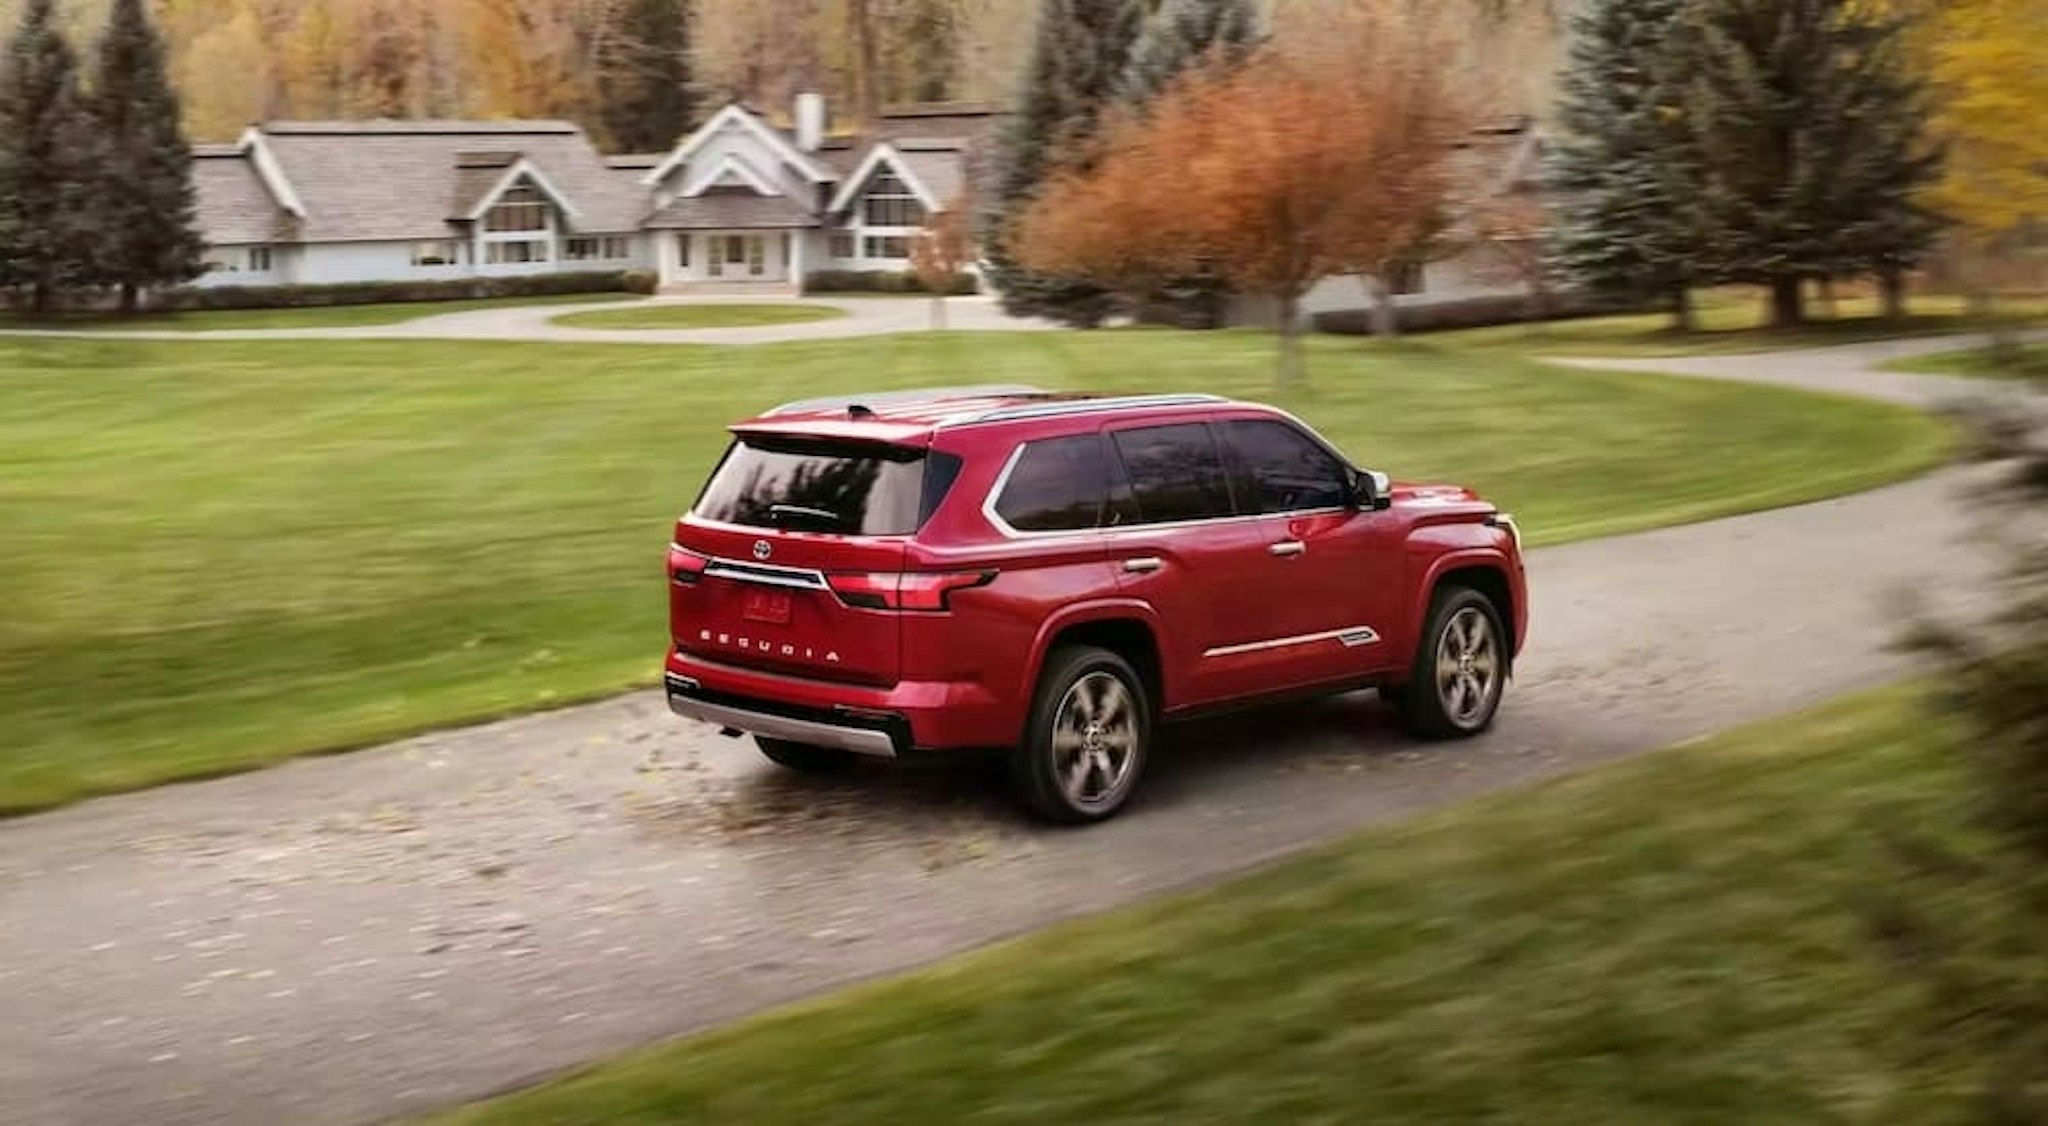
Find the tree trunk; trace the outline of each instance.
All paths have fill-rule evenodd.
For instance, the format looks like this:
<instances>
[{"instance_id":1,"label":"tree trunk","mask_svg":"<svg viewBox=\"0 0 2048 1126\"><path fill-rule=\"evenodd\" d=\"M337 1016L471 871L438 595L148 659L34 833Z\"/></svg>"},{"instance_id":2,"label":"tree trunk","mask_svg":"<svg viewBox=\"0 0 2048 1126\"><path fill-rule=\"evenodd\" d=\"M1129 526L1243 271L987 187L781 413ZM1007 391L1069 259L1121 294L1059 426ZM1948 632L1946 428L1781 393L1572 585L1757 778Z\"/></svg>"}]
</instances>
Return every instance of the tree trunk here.
<instances>
[{"instance_id":1,"label":"tree trunk","mask_svg":"<svg viewBox=\"0 0 2048 1126\"><path fill-rule=\"evenodd\" d=\"M1697 322L1689 286L1681 284L1673 288L1671 295L1672 328L1676 333L1691 334L1697 330Z\"/></svg>"},{"instance_id":2,"label":"tree trunk","mask_svg":"<svg viewBox=\"0 0 2048 1126\"><path fill-rule=\"evenodd\" d=\"M137 312L139 307L139 288L133 282L125 282L120 285L119 304L120 312L125 315L131 315Z\"/></svg>"},{"instance_id":3,"label":"tree trunk","mask_svg":"<svg viewBox=\"0 0 2048 1126\"><path fill-rule=\"evenodd\" d=\"M1299 294L1291 292L1278 297L1280 345L1278 374L1280 384L1288 386L1299 386L1306 382L1305 363L1299 323Z\"/></svg>"},{"instance_id":4,"label":"tree trunk","mask_svg":"<svg viewBox=\"0 0 2048 1126\"><path fill-rule=\"evenodd\" d=\"M47 314L51 309L53 293L51 285L45 281L39 281L33 284L31 291L31 312L37 315Z\"/></svg>"},{"instance_id":5,"label":"tree trunk","mask_svg":"<svg viewBox=\"0 0 2048 1126\"><path fill-rule=\"evenodd\" d=\"M1887 320L1901 320L1907 316L1906 292L1903 273L1897 266L1885 266L1878 272L1881 286L1883 315Z\"/></svg>"},{"instance_id":6,"label":"tree trunk","mask_svg":"<svg viewBox=\"0 0 2048 1126\"><path fill-rule=\"evenodd\" d=\"M1796 275L1783 275L1770 279L1770 326L1776 328L1788 328L1804 324L1804 304L1801 278Z\"/></svg>"},{"instance_id":7,"label":"tree trunk","mask_svg":"<svg viewBox=\"0 0 2048 1126\"><path fill-rule=\"evenodd\" d=\"M932 297L931 310L931 327L935 330L945 330L948 326L946 308L946 295L942 292L935 292Z\"/></svg>"},{"instance_id":8,"label":"tree trunk","mask_svg":"<svg viewBox=\"0 0 2048 1126\"><path fill-rule=\"evenodd\" d=\"M1371 322L1373 336L1391 338L1399 336L1399 320L1390 289L1383 276L1376 274L1371 277L1369 286L1373 302Z\"/></svg>"},{"instance_id":9,"label":"tree trunk","mask_svg":"<svg viewBox=\"0 0 2048 1126\"><path fill-rule=\"evenodd\" d=\"M1833 277L1822 276L1818 281L1819 297L1823 314L1828 319L1833 320L1839 318L1839 307Z\"/></svg>"}]
</instances>

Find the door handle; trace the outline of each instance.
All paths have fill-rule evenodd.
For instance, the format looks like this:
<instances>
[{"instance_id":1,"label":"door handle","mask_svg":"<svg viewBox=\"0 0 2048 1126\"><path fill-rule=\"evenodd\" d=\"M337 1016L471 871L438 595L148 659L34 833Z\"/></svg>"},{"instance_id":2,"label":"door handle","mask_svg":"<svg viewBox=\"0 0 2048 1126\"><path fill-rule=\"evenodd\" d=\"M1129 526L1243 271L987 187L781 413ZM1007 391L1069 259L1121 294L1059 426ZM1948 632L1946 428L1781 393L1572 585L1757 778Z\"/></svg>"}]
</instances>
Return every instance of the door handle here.
<instances>
[{"instance_id":1,"label":"door handle","mask_svg":"<svg viewBox=\"0 0 2048 1126\"><path fill-rule=\"evenodd\" d=\"M1303 555L1306 551L1306 545L1299 541L1284 541L1270 545L1269 551L1273 556L1290 557Z\"/></svg>"},{"instance_id":2,"label":"door handle","mask_svg":"<svg viewBox=\"0 0 2048 1126\"><path fill-rule=\"evenodd\" d=\"M1158 571L1163 568L1163 561L1156 557L1140 557L1123 560L1122 569L1128 573L1150 573Z\"/></svg>"}]
</instances>

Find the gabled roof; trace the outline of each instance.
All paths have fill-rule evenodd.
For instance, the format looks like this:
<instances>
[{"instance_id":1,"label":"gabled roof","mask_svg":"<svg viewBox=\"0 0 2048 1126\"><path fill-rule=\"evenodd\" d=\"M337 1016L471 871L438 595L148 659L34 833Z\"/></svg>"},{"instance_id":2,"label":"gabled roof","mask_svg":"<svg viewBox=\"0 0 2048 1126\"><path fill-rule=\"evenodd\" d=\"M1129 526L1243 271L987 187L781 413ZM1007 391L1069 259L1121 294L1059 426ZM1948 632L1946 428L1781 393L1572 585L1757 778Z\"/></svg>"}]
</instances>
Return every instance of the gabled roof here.
<instances>
[{"instance_id":1,"label":"gabled roof","mask_svg":"<svg viewBox=\"0 0 2048 1126\"><path fill-rule=\"evenodd\" d=\"M683 165L714 136L724 129L735 125L755 136L764 145L813 182L824 183L836 180L836 174L792 143L785 137L762 122L759 116L739 102L726 105L683 141L658 165L644 177L642 182L650 187L659 183L677 168Z\"/></svg>"},{"instance_id":2,"label":"gabled roof","mask_svg":"<svg viewBox=\"0 0 2048 1126\"><path fill-rule=\"evenodd\" d=\"M697 196L718 185L728 172L735 174L759 195L779 195L783 194L774 184L772 180L762 174L738 154L728 153L720 161L685 185L680 195Z\"/></svg>"},{"instance_id":3,"label":"gabled roof","mask_svg":"<svg viewBox=\"0 0 2048 1126\"><path fill-rule=\"evenodd\" d=\"M196 198L197 225L208 242L217 245L260 244L288 241L294 236L295 220L281 208L252 163L238 146L228 145L194 146L192 172Z\"/></svg>"},{"instance_id":4,"label":"gabled roof","mask_svg":"<svg viewBox=\"0 0 2048 1126\"><path fill-rule=\"evenodd\" d=\"M634 230L646 206L645 194L607 165L578 126L558 121L372 121L368 122L275 122L256 126L245 136L244 147L267 153L305 210L297 237L319 242L441 239L455 232L448 220L475 215L481 202L515 177L515 168L530 175L562 206L576 230L618 232Z\"/></svg>"},{"instance_id":5,"label":"gabled roof","mask_svg":"<svg viewBox=\"0 0 2048 1126\"><path fill-rule=\"evenodd\" d=\"M929 209L938 210L944 203L907 164L903 155L887 142L881 142L872 147L865 158L845 179L826 209L834 214L843 211L864 191L869 180L885 166L897 173L914 195Z\"/></svg>"}]
</instances>

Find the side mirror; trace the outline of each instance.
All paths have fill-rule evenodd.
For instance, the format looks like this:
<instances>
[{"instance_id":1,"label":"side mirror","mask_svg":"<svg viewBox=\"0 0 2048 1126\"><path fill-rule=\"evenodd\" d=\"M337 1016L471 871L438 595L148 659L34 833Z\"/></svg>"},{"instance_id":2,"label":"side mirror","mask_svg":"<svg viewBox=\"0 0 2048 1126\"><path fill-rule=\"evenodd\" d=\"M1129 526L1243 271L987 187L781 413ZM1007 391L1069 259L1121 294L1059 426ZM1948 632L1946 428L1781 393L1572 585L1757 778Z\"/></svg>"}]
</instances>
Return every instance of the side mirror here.
<instances>
[{"instance_id":1,"label":"side mirror","mask_svg":"<svg viewBox=\"0 0 2048 1126\"><path fill-rule=\"evenodd\" d=\"M1384 510L1391 507L1391 480L1385 472L1366 470L1353 470L1353 499L1357 507L1366 510Z\"/></svg>"}]
</instances>

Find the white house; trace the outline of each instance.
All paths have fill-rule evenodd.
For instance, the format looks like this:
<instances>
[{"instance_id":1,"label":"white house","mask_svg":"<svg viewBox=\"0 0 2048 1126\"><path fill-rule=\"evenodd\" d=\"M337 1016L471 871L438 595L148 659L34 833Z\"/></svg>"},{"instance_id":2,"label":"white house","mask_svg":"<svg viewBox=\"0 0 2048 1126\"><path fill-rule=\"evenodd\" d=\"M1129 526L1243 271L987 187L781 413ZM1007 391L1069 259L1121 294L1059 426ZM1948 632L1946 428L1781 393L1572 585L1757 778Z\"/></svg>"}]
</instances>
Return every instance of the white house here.
<instances>
[{"instance_id":1,"label":"white house","mask_svg":"<svg viewBox=\"0 0 2048 1126\"><path fill-rule=\"evenodd\" d=\"M194 153L199 222L212 266L200 285L249 285L428 280L634 268L655 270L667 291L752 285L799 292L806 277L818 271L908 270L912 240L932 215L955 203L980 165L980 155L1001 112L982 105L940 104L889 109L867 133L827 135L823 100L804 94L795 107L794 128L779 128L751 106L729 103L667 153L604 157L574 124L546 121L271 122L250 127L233 145L202 146Z\"/></svg>"}]
</instances>

